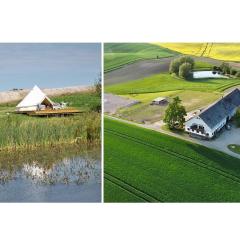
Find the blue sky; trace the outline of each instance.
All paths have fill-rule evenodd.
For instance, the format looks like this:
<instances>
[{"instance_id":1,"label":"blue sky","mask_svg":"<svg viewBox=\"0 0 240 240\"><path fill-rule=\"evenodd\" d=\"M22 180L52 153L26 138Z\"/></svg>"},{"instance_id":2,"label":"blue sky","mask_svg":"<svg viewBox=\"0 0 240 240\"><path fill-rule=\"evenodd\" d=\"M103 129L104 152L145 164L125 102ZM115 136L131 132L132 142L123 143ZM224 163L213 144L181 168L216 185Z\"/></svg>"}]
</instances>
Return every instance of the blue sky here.
<instances>
[{"instance_id":1,"label":"blue sky","mask_svg":"<svg viewBox=\"0 0 240 240\"><path fill-rule=\"evenodd\" d=\"M94 82L97 76L101 71L101 43L11 43L0 43L0 91L9 90L13 88L32 88L35 84L42 88L48 88L72 86L83 85L93 85Z\"/></svg>"}]
</instances>

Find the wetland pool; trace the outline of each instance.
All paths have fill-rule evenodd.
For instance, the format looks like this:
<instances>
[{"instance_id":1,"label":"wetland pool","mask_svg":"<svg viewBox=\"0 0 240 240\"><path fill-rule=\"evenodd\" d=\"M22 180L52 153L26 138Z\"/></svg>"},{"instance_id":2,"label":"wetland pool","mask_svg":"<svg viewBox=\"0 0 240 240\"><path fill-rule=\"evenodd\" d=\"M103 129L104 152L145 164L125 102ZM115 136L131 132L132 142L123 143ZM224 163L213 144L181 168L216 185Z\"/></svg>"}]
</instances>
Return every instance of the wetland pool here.
<instances>
[{"instance_id":1,"label":"wetland pool","mask_svg":"<svg viewBox=\"0 0 240 240\"><path fill-rule=\"evenodd\" d=\"M34 150L30 150L6 152L0 152L0 202L101 202L101 152L99 147L80 148L79 146L73 145L75 146L59 147L45 148Z\"/></svg>"}]
</instances>

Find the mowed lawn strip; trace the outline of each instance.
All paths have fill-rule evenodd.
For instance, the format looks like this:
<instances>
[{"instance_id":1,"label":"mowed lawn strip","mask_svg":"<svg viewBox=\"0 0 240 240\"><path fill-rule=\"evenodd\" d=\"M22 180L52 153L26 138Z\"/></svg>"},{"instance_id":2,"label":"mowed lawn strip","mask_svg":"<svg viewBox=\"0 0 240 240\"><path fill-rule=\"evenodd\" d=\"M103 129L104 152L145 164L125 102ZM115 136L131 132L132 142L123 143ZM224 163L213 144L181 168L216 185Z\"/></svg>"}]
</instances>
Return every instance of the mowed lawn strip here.
<instances>
[{"instance_id":1,"label":"mowed lawn strip","mask_svg":"<svg viewBox=\"0 0 240 240\"><path fill-rule=\"evenodd\" d=\"M211 92L214 91L222 91L233 86L240 85L240 79L199 79L189 80L189 81L174 77L167 73L158 74L145 78L141 79L118 84L110 85L105 87L105 92L108 92L121 95L130 94L149 93L160 92L171 91L182 90L205 91Z\"/></svg>"},{"instance_id":2,"label":"mowed lawn strip","mask_svg":"<svg viewBox=\"0 0 240 240\"><path fill-rule=\"evenodd\" d=\"M153 148L128 138L116 135L110 131L105 131L105 164L105 171L129 183L139 189L163 201L170 202L209 202L240 201L240 185L238 181L233 180L218 173L184 160L172 154L157 148ZM233 167L240 166L239 160L219 152L196 145L188 146L189 143L161 134L130 125L107 119L105 121L105 128L121 131L126 134L136 136L147 143L153 141L155 145L158 140L171 149L177 147L179 152L185 151L189 148L190 152L200 159L202 158L211 165L220 168L224 171L231 173L239 174L239 171L234 173ZM230 165L223 166L223 159L230 161ZM110 197L107 198L111 201ZM195 150L193 147L197 147Z\"/></svg>"}]
</instances>

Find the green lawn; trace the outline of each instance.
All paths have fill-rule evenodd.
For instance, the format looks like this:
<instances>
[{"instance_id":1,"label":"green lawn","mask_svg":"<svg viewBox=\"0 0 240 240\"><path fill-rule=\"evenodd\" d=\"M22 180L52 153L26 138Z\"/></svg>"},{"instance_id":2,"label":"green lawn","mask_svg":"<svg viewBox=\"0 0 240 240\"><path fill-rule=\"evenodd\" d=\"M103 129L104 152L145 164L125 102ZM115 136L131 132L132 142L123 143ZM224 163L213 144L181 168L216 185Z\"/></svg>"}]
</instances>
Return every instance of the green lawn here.
<instances>
[{"instance_id":1,"label":"green lawn","mask_svg":"<svg viewBox=\"0 0 240 240\"><path fill-rule=\"evenodd\" d=\"M138 60L145 59L153 59L158 57L160 58L164 57L168 57L176 55L176 52L170 50L153 44L147 43L105 43L104 46L104 71L106 72L111 71L120 67L127 64L132 63Z\"/></svg>"},{"instance_id":2,"label":"green lawn","mask_svg":"<svg viewBox=\"0 0 240 240\"><path fill-rule=\"evenodd\" d=\"M105 184L105 202L124 202L143 201L153 202L157 201L164 202L240 202L240 159L235 158L221 152L175 138L153 131L122 123L106 118L105 121L104 138L105 150L105 178L107 181ZM137 199L132 196L135 195Z\"/></svg>"},{"instance_id":3,"label":"green lawn","mask_svg":"<svg viewBox=\"0 0 240 240\"><path fill-rule=\"evenodd\" d=\"M140 101L141 102L130 107L119 109L116 113L118 117L132 121L140 123L145 122L155 122L163 119L164 114L166 109L168 105L161 106L157 105L150 105L153 99L160 97L166 97L170 103L174 97L178 96L182 101L182 103L188 112L194 110L199 109L208 105L220 98L222 95L221 93L213 92L205 92L186 90L187 91L181 90L176 91L172 91L152 93L134 94L122 95L122 97L125 97Z\"/></svg>"},{"instance_id":4,"label":"green lawn","mask_svg":"<svg viewBox=\"0 0 240 240\"><path fill-rule=\"evenodd\" d=\"M235 153L240 154L240 145L235 144L232 144L228 145L229 150L230 150Z\"/></svg>"},{"instance_id":5,"label":"green lawn","mask_svg":"<svg viewBox=\"0 0 240 240\"><path fill-rule=\"evenodd\" d=\"M233 86L240 85L240 79L199 79L189 80L189 81L175 77L167 73L163 73L155 75L145 78L124 83L117 84L111 85L105 87L105 92L109 92L120 95L130 94L147 93L161 92L181 90L208 91L208 92L217 91L221 92Z\"/></svg>"},{"instance_id":6,"label":"green lawn","mask_svg":"<svg viewBox=\"0 0 240 240\"><path fill-rule=\"evenodd\" d=\"M76 142L86 143L90 141L100 142L101 118L101 114L96 111L96 106L101 105L101 98L93 92L86 93L79 93L70 95L66 95L50 98L57 102L64 101L68 103L70 107L75 107L84 111L83 112L74 116L64 117L53 117L49 118L33 117L21 114L16 114L13 112L17 103L0 104L0 149L4 148L9 149L21 147L34 147L42 145L52 145L66 143L72 143Z\"/></svg>"}]
</instances>

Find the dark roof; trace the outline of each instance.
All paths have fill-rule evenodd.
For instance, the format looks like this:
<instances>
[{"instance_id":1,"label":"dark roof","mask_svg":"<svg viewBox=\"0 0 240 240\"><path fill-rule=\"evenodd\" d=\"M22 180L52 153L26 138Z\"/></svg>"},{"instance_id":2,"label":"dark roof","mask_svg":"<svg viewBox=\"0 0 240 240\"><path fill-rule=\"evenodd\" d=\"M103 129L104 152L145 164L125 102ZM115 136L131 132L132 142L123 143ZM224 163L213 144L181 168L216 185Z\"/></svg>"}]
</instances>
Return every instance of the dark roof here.
<instances>
[{"instance_id":1,"label":"dark roof","mask_svg":"<svg viewBox=\"0 0 240 240\"><path fill-rule=\"evenodd\" d=\"M210 128L214 128L218 123L229 116L230 113L236 108L240 106L240 91L237 87L236 89L232 91L213 104L211 105L199 114L199 116Z\"/></svg>"}]
</instances>

